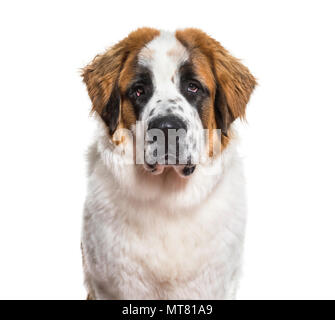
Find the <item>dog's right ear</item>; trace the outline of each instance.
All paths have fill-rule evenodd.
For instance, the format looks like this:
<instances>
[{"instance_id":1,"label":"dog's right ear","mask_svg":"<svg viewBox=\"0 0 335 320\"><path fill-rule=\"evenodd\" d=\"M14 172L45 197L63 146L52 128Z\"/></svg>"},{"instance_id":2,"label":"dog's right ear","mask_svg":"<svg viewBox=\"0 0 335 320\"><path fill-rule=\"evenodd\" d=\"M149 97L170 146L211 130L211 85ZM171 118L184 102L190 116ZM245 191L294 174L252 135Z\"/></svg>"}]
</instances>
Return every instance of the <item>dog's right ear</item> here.
<instances>
[{"instance_id":1,"label":"dog's right ear","mask_svg":"<svg viewBox=\"0 0 335 320\"><path fill-rule=\"evenodd\" d=\"M132 64L128 60L134 60L137 54L143 47L147 43L155 37L159 35L159 31L151 28L139 28L131 33L125 38L104 53L95 57L92 62L83 69L82 76L86 86L93 105L91 110L98 113L106 124L112 136L122 118L121 94L118 82L122 82L121 75L126 67L127 63ZM129 81L129 77L124 74L125 82Z\"/></svg>"},{"instance_id":2,"label":"dog's right ear","mask_svg":"<svg viewBox=\"0 0 335 320\"><path fill-rule=\"evenodd\" d=\"M118 126L120 115L120 95L118 85L119 76L126 57L126 51L124 47L124 43L121 41L102 55L97 55L90 64L87 65L83 70L82 75L84 83L86 84L89 96L92 102L92 112L95 112L99 114L109 129L110 134L112 135Z\"/></svg>"}]
</instances>

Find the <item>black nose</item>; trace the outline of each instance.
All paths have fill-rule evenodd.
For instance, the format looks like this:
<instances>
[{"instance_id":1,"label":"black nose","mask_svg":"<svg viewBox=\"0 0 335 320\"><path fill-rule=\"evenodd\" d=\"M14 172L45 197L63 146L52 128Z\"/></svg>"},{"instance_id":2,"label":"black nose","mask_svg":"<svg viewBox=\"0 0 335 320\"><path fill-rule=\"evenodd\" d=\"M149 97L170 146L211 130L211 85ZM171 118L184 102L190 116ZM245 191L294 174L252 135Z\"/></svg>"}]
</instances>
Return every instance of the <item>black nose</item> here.
<instances>
[{"instance_id":1,"label":"black nose","mask_svg":"<svg viewBox=\"0 0 335 320\"><path fill-rule=\"evenodd\" d=\"M169 116L159 117L156 118L151 121L148 126L148 130L157 129L161 130L164 134L165 142L165 161L170 164L172 163L169 161L175 161L179 164L179 157L184 147L184 141L185 135L187 128L186 123L181 119L176 116L170 115ZM177 130L172 134L168 131L171 129ZM172 135L176 133L175 137ZM169 139L169 135L172 137ZM180 131L178 130L183 129Z\"/></svg>"},{"instance_id":2,"label":"black nose","mask_svg":"<svg viewBox=\"0 0 335 320\"><path fill-rule=\"evenodd\" d=\"M172 116L158 117L154 119L149 123L148 130L155 129L159 129L163 131L165 135L165 137L167 137L168 131L169 129L173 129L177 130L182 129L186 131L187 128L185 123L183 120L176 116L170 115Z\"/></svg>"}]
</instances>

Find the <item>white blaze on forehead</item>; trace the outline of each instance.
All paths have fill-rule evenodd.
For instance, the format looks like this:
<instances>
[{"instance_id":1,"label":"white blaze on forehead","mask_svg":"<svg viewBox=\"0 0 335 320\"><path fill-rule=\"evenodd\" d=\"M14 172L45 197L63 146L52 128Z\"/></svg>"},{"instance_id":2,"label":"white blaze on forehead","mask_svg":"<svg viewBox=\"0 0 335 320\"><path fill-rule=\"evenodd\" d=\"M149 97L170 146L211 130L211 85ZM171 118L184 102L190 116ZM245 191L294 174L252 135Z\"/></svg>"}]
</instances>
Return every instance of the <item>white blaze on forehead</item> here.
<instances>
[{"instance_id":1,"label":"white blaze on forehead","mask_svg":"<svg viewBox=\"0 0 335 320\"><path fill-rule=\"evenodd\" d=\"M175 76L179 66L188 59L188 53L186 49L175 37L174 33L161 31L159 36L154 39L150 42L140 51L139 56L139 64L149 68L152 71L154 79L155 85L163 83L167 81L171 82L171 78Z\"/></svg>"}]
</instances>

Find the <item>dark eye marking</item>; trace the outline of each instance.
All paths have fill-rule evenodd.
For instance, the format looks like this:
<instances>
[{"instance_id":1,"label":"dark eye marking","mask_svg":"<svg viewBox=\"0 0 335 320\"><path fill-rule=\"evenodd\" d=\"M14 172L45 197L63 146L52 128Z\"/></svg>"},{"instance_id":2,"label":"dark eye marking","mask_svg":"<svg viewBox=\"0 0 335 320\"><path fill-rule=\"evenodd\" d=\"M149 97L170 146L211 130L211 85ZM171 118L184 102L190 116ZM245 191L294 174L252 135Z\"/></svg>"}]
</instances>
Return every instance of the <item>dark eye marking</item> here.
<instances>
[{"instance_id":1,"label":"dark eye marking","mask_svg":"<svg viewBox=\"0 0 335 320\"><path fill-rule=\"evenodd\" d=\"M180 80L180 86L179 90L184 97L195 109L199 114L200 118L206 101L209 98L210 94L209 90L203 82L199 78L195 71L193 64L191 62L187 62L181 66L179 70Z\"/></svg>"},{"instance_id":2,"label":"dark eye marking","mask_svg":"<svg viewBox=\"0 0 335 320\"><path fill-rule=\"evenodd\" d=\"M134 78L129 85L126 93L126 97L130 100L132 104L137 117L138 119L140 114L151 97L153 93L153 86L151 72L147 69L142 67L138 67L137 71Z\"/></svg>"},{"instance_id":3,"label":"dark eye marking","mask_svg":"<svg viewBox=\"0 0 335 320\"><path fill-rule=\"evenodd\" d=\"M181 66L179 71L180 75L180 84L182 93L184 92L183 91L188 93L192 96L194 94L196 94L202 92L203 94L207 94L209 93L207 88L196 78L198 78L196 73L195 72L192 64L188 62Z\"/></svg>"},{"instance_id":4,"label":"dark eye marking","mask_svg":"<svg viewBox=\"0 0 335 320\"><path fill-rule=\"evenodd\" d=\"M131 87L129 88L128 93L129 98L134 102L135 102L139 99L142 99L146 97L151 91L151 83L143 81L140 81L133 83Z\"/></svg>"},{"instance_id":5,"label":"dark eye marking","mask_svg":"<svg viewBox=\"0 0 335 320\"><path fill-rule=\"evenodd\" d=\"M136 98L146 94L149 91L146 89L152 85L151 78L149 74L145 73L138 74L133 80L128 90L128 95L132 95Z\"/></svg>"}]
</instances>

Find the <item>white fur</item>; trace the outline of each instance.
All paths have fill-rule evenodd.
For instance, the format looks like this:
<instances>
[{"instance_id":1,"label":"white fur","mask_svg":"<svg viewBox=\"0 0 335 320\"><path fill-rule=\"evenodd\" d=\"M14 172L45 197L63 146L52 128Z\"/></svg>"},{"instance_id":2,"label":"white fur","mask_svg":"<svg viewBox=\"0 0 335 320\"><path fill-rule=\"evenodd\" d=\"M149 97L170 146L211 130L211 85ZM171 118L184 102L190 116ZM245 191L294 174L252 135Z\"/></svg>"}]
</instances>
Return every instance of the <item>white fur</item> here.
<instances>
[{"instance_id":1,"label":"white fur","mask_svg":"<svg viewBox=\"0 0 335 320\"><path fill-rule=\"evenodd\" d=\"M169 115L167 110L172 110L173 114L181 119L186 123L187 127L185 138L185 145L191 147L182 151L181 157L187 158L192 157L195 159L199 158L199 150L204 147L199 144L201 136L198 134L202 132L202 124L198 113L195 109L185 98L180 92L179 87L179 76L178 72L179 68L189 57L187 50L175 37L173 33L162 31L159 37L155 38L144 47L139 54L139 64L145 66L152 72L153 78L154 93L144 109L140 120L144 122L146 127L152 118ZM150 155L155 148L155 144L146 144L147 155ZM196 147L192 148L193 143Z\"/></svg>"},{"instance_id":2,"label":"white fur","mask_svg":"<svg viewBox=\"0 0 335 320\"><path fill-rule=\"evenodd\" d=\"M234 299L240 267L246 214L243 169L236 148L238 142L235 134L221 156L212 162L198 164L194 173L187 179L183 179L171 168L166 168L162 174L155 176L144 170L143 166L128 164L122 159L123 153L111 142L104 124L98 118L98 127L95 141L89 150L88 191L85 206L82 241L86 284L89 292L95 299ZM168 36L164 35L157 48L165 48L162 44ZM164 77L156 82L166 81Z\"/></svg>"}]
</instances>

